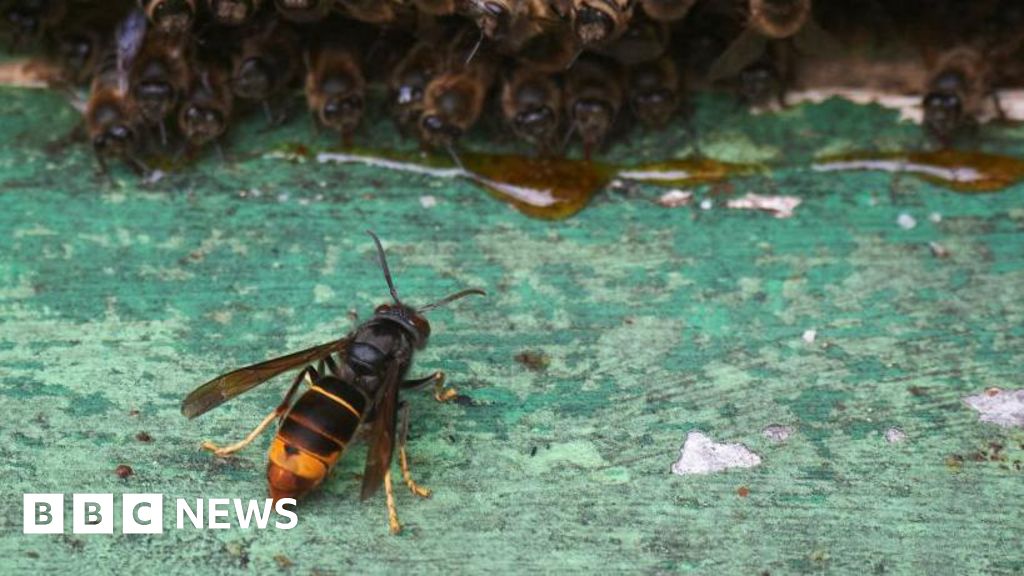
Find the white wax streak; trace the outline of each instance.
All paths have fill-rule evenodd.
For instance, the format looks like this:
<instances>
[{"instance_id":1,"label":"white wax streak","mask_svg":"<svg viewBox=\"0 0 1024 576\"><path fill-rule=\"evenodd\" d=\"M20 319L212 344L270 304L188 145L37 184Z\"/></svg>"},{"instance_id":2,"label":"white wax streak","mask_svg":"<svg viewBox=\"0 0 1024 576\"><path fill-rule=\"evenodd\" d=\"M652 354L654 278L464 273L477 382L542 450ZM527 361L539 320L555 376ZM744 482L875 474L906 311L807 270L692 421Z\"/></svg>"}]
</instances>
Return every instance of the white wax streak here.
<instances>
[{"instance_id":1,"label":"white wax streak","mask_svg":"<svg viewBox=\"0 0 1024 576\"><path fill-rule=\"evenodd\" d=\"M395 161L376 157L341 153L318 153L316 159L320 163L334 162L339 163L354 163L400 171L445 178L472 177L472 175L460 168L436 168L410 162Z\"/></svg>"},{"instance_id":2,"label":"white wax streak","mask_svg":"<svg viewBox=\"0 0 1024 576\"><path fill-rule=\"evenodd\" d=\"M367 156L339 153L321 153L316 156L319 163L335 162L340 163L355 163L394 170L445 178L466 178L481 185L496 189L502 193L514 199L532 206L545 207L556 204L557 200L552 194L550 189L540 189L499 182L465 170L460 168L435 168L413 163L390 160Z\"/></svg>"},{"instance_id":3,"label":"white wax streak","mask_svg":"<svg viewBox=\"0 0 1024 576\"><path fill-rule=\"evenodd\" d=\"M626 170L617 173L617 177L624 179L642 182L646 181L650 182L663 181L676 181L689 179L693 176L688 172L682 170L662 171Z\"/></svg>"},{"instance_id":4,"label":"white wax streak","mask_svg":"<svg viewBox=\"0 0 1024 576\"><path fill-rule=\"evenodd\" d=\"M895 173L899 172L910 173L932 176L945 180L955 182L975 182L983 179L983 175L974 168L946 168L916 163L905 160L895 159L889 160L871 159L868 160L832 161L813 164L812 169L818 172L827 172L857 170L871 170Z\"/></svg>"}]
</instances>

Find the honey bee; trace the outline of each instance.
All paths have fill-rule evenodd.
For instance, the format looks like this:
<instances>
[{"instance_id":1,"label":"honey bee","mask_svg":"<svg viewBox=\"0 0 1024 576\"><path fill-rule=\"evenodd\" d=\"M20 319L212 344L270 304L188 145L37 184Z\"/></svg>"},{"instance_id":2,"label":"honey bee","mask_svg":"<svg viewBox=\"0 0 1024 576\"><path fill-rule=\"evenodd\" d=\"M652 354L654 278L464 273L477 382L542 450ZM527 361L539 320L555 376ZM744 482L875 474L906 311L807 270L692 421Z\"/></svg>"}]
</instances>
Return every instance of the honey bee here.
<instances>
[{"instance_id":1,"label":"honey bee","mask_svg":"<svg viewBox=\"0 0 1024 576\"><path fill-rule=\"evenodd\" d=\"M543 30L526 40L518 49L514 56L516 61L521 64L542 72L557 73L562 72L571 66L572 62L579 56L580 52L576 39L571 30L564 26L546 26Z\"/></svg>"},{"instance_id":2,"label":"honey bee","mask_svg":"<svg viewBox=\"0 0 1024 576\"><path fill-rule=\"evenodd\" d=\"M671 22L679 20L685 17L693 7L697 0L641 0L641 6L644 12L653 19L664 22Z\"/></svg>"},{"instance_id":3,"label":"honey bee","mask_svg":"<svg viewBox=\"0 0 1024 576\"><path fill-rule=\"evenodd\" d=\"M323 41L309 53L305 86L306 99L310 111L314 116L314 121L340 133L348 146L352 136L363 116L366 84L360 65L358 54L352 47L337 41Z\"/></svg>"},{"instance_id":4,"label":"honey bee","mask_svg":"<svg viewBox=\"0 0 1024 576\"><path fill-rule=\"evenodd\" d=\"M281 96L297 77L301 66L298 38L294 32L288 25L277 20L271 20L268 24L245 35L240 47L234 56L231 82L234 95L241 99L260 103L270 123L277 123L284 119L281 115L275 117L272 110L271 101Z\"/></svg>"},{"instance_id":5,"label":"honey bee","mask_svg":"<svg viewBox=\"0 0 1024 576\"><path fill-rule=\"evenodd\" d=\"M139 121L133 100L129 96L128 74L134 60L142 44L146 29L146 17L141 11L132 10L118 26L115 35L115 48L104 57L93 80L84 115L86 130L103 173L108 173L106 158L111 157L125 158L135 170L145 172L145 167L136 156L142 143L137 129Z\"/></svg>"},{"instance_id":6,"label":"honey bee","mask_svg":"<svg viewBox=\"0 0 1024 576\"><path fill-rule=\"evenodd\" d=\"M500 97L502 113L506 122L520 139L536 147L543 153L551 152L555 148L558 130L561 124L562 98L562 90L558 83L551 75L527 66L516 66L504 80Z\"/></svg>"},{"instance_id":7,"label":"honey bee","mask_svg":"<svg viewBox=\"0 0 1024 576\"><path fill-rule=\"evenodd\" d=\"M411 10L402 3L391 0L337 0L339 7L344 14L355 20L366 23L380 25L390 25L405 17L413 15Z\"/></svg>"},{"instance_id":8,"label":"honey bee","mask_svg":"<svg viewBox=\"0 0 1024 576\"><path fill-rule=\"evenodd\" d=\"M654 61L638 64L629 69L629 103L634 114L645 126L654 128L664 127L679 108L681 97L681 83L677 66L671 58L665 56Z\"/></svg>"},{"instance_id":9,"label":"honey bee","mask_svg":"<svg viewBox=\"0 0 1024 576\"><path fill-rule=\"evenodd\" d=\"M596 51L611 57L627 66L656 59L666 52L671 41L670 27L666 23L654 20L646 16L642 13L638 13L631 19L627 28L616 40L598 47Z\"/></svg>"},{"instance_id":10,"label":"honey bee","mask_svg":"<svg viewBox=\"0 0 1024 576\"><path fill-rule=\"evenodd\" d=\"M369 425L369 442L360 495L363 500L385 487L390 533L397 534L401 529L394 502L391 470L397 446L398 459L404 481L413 494L427 498L431 491L418 485L411 477L406 450L409 415L408 405L399 400L400 392L433 384L435 399L441 403L456 397L454 389L444 387L445 375L441 371L412 381L406 378L416 352L425 349L432 331L424 313L464 297L485 294L481 289L465 289L417 309L402 302L394 285L380 240L370 231L376 245L380 262L393 302L378 306L371 319L340 339L232 371L203 384L183 399L181 413L192 419L285 372L303 367L280 403L243 441L222 448L206 441L202 447L223 458L244 448L276 421L279 425L269 450L266 475L271 499L303 497L324 482L362 426ZM310 387L292 401L303 382Z\"/></svg>"},{"instance_id":11,"label":"honey bee","mask_svg":"<svg viewBox=\"0 0 1024 576\"><path fill-rule=\"evenodd\" d=\"M785 97L786 87L789 83L787 60L784 54L776 54L769 45L767 52L760 58L740 71L737 77L737 89L739 98L742 103L756 108L763 108L775 103L782 109L786 106Z\"/></svg>"},{"instance_id":12,"label":"honey bee","mask_svg":"<svg viewBox=\"0 0 1024 576\"><path fill-rule=\"evenodd\" d=\"M476 23L483 36L491 40L500 41L508 37L516 27L529 17L531 0L466 0L460 4L460 12Z\"/></svg>"},{"instance_id":13,"label":"honey bee","mask_svg":"<svg viewBox=\"0 0 1024 576\"><path fill-rule=\"evenodd\" d=\"M985 105L989 97L998 115L1003 116L1001 106L991 83L993 70L989 60L980 50L968 45L961 45L942 54L937 60L928 83L927 92L923 99L923 124L926 131L943 145L947 145L960 130L975 126L979 117L986 112Z\"/></svg>"},{"instance_id":14,"label":"honey bee","mask_svg":"<svg viewBox=\"0 0 1024 576\"><path fill-rule=\"evenodd\" d=\"M130 97L144 124L157 127L160 134L161 144L167 145L167 138L165 120L174 113L180 101L188 91L191 75L189 69L190 56L184 38L167 34L153 30L148 33L129 73Z\"/></svg>"},{"instance_id":15,"label":"honey bee","mask_svg":"<svg viewBox=\"0 0 1024 576\"><path fill-rule=\"evenodd\" d=\"M497 51L510 55L516 54L533 38L547 31L560 27L561 23L558 13L553 10L549 2L545 0L468 0L459 5L461 13L476 23L480 31L480 43L485 38L494 43ZM470 58L475 54L474 50L469 53Z\"/></svg>"},{"instance_id":16,"label":"honey bee","mask_svg":"<svg viewBox=\"0 0 1024 576\"><path fill-rule=\"evenodd\" d=\"M485 48L478 50L469 33L457 34L447 52L444 71L430 81L424 93L423 109L419 122L420 140L429 147L449 148L478 121L483 110L488 92L494 80L496 63L494 54ZM467 55L477 52L476 57L469 61Z\"/></svg>"},{"instance_id":17,"label":"honey bee","mask_svg":"<svg viewBox=\"0 0 1024 576\"><path fill-rule=\"evenodd\" d=\"M11 42L9 47L12 51L22 46L23 42L38 39L48 30L63 19L67 11L66 0L14 0L4 9L4 17L12 28Z\"/></svg>"},{"instance_id":18,"label":"honey bee","mask_svg":"<svg viewBox=\"0 0 1024 576\"><path fill-rule=\"evenodd\" d=\"M620 36L626 29L633 14L635 0L554 0L552 4L559 15L568 21L582 48L587 48L612 41Z\"/></svg>"},{"instance_id":19,"label":"honey bee","mask_svg":"<svg viewBox=\"0 0 1024 576\"><path fill-rule=\"evenodd\" d=\"M197 148L219 140L227 130L233 110L234 95L231 89L228 65L211 62L199 62L193 68L193 77L190 83L190 89L180 109L178 116L178 127L190 146Z\"/></svg>"},{"instance_id":20,"label":"honey bee","mask_svg":"<svg viewBox=\"0 0 1024 576\"><path fill-rule=\"evenodd\" d=\"M274 0L277 11L283 18L294 22L305 23L316 22L325 18L333 7L334 0ZM344 0L338 0L345 3Z\"/></svg>"},{"instance_id":21,"label":"honey bee","mask_svg":"<svg viewBox=\"0 0 1024 576\"><path fill-rule=\"evenodd\" d=\"M87 85L94 75L101 56L105 49L104 36L95 26L95 22L84 25L62 30L55 34L52 41L51 51L61 66L62 82L75 86Z\"/></svg>"},{"instance_id":22,"label":"honey bee","mask_svg":"<svg viewBox=\"0 0 1024 576\"><path fill-rule=\"evenodd\" d=\"M391 95L393 117L401 130L406 133L417 128L424 105L423 98L429 82L440 73L444 66L443 58L434 45L428 42L419 42L412 47L391 73L388 83Z\"/></svg>"},{"instance_id":23,"label":"honey bee","mask_svg":"<svg viewBox=\"0 0 1024 576\"><path fill-rule=\"evenodd\" d=\"M144 10L153 30L163 34L172 35L178 35L186 33L192 28L196 15L196 0L139 0L139 6Z\"/></svg>"},{"instance_id":24,"label":"honey bee","mask_svg":"<svg viewBox=\"0 0 1024 576\"><path fill-rule=\"evenodd\" d=\"M263 0L206 0L208 11L214 22L220 25L233 27L242 25L250 21L257 12L262 8Z\"/></svg>"},{"instance_id":25,"label":"honey bee","mask_svg":"<svg viewBox=\"0 0 1024 576\"><path fill-rule=\"evenodd\" d=\"M422 13L437 16L443 16L455 13L456 9L456 0L413 0L416 9Z\"/></svg>"},{"instance_id":26,"label":"honey bee","mask_svg":"<svg viewBox=\"0 0 1024 576\"><path fill-rule=\"evenodd\" d=\"M712 66L709 75L713 81L732 76L756 61L765 53L769 41L788 41L800 53L810 55L836 54L841 51L838 42L812 18L812 0L749 0L749 15L746 27Z\"/></svg>"},{"instance_id":27,"label":"honey bee","mask_svg":"<svg viewBox=\"0 0 1024 576\"><path fill-rule=\"evenodd\" d=\"M618 64L612 60L595 55L583 54L569 71L566 78L564 99L566 114L571 126L570 133L577 132L582 140L585 159L590 159L592 150L600 145L615 123L624 100L624 94L622 73Z\"/></svg>"}]
</instances>

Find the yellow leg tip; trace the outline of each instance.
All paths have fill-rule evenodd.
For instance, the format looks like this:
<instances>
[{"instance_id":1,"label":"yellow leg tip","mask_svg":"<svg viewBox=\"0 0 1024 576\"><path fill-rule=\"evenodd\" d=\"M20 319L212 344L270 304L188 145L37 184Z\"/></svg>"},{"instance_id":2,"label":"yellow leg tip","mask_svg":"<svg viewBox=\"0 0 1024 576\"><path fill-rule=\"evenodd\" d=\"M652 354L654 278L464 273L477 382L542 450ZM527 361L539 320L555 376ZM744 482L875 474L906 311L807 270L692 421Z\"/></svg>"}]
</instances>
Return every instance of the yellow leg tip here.
<instances>
[{"instance_id":1,"label":"yellow leg tip","mask_svg":"<svg viewBox=\"0 0 1024 576\"><path fill-rule=\"evenodd\" d=\"M453 388L448 388L444 389L439 389L435 392L434 397L437 402L442 403L448 402L458 396L458 392Z\"/></svg>"},{"instance_id":2,"label":"yellow leg tip","mask_svg":"<svg viewBox=\"0 0 1024 576\"><path fill-rule=\"evenodd\" d=\"M402 529L401 525L399 524L397 520L389 520L389 532L393 535L397 535L401 533Z\"/></svg>"}]
</instances>

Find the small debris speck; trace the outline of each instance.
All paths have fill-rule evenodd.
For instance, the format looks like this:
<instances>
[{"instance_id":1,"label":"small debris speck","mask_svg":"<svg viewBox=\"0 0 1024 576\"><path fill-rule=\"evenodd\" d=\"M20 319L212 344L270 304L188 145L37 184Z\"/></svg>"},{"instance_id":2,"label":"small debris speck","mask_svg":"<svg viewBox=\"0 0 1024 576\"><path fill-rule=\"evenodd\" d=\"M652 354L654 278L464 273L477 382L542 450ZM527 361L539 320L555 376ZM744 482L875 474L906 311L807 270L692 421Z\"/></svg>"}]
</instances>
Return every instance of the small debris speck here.
<instances>
[{"instance_id":1,"label":"small debris speck","mask_svg":"<svg viewBox=\"0 0 1024 576\"><path fill-rule=\"evenodd\" d=\"M933 241L929 243L929 247L933 255L938 258L947 258L950 254L949 250L942 245Z\"/></svg>"},{"instance_id":2,"label":"small debris speck","mask_svg":"<svg viewBox=\"0 0 1024 576\"><path fill-rule=\"evenodd\" d=\"M907 437L906 433L898 427L891 427L885 431L885 438L888 443L897 443L905 441Z\"/></svg>"},{"instance_id":3,"label":"small debris speck","mask_svg":"<svg viewBox=\"0 0 1024 576\"><path fill-rule=\"evenodd\" d=\"M419 198L421 206L426 209L432 208L437 205L437 200L435 196L431 195L424 195Z\"/></svg>"},{"instance_id":4,"label":"small debris speck","mask_svg":"<svg viewBox=\"0 0 1024 576\"><path fill-rule=\"evenodd\" d=\"M803 332L802 336L802 340L808 344L813 343L816 339L817 331L814 329L808 329Z\"/></svg>"},{"instance_id":5,"label":"small debris speck","mask_svg":"<svg viewBox=\"0 0 1024 576\"><path fill-rule=\"evenodd\" d=\"M789 426L773 424L766 427L762 430L762 436L772 442L781 443L786 441L791 435L793 431L793 428Z\"/></svg>"},{"instance_id":6,"label":"small debris speck","mask_svg":"<svg viewBox=\"0 0 1024 576\"><path fill-rule=\"evenodd\" d=\"M130 466L124 464L118 465L115 470L115 474L121 479L125 479L133 475L134 471Z\"/></svg>"},{"instance_id":7,"label":"small debris speck","mask_svg":"<svg viewBox=\"0 0 1024 576\"><path fill-rule=\"evenodd\" d=\"M543 371L550 365L550 357L542 351L525 350L516 355L514 359L529 370L534 371Z\"/></svg>"},{"instance_id":8,"label":"small debris speck","mask_svg":"<svg viewBox=\"0 0 1024 576\"><path fill-rule=\"evenodd\" d=\"M740 486L737 490L738 497L745 498L750 495L749 494L749 489L745 486Z\"/></svg>"},{"instance_id":9,"label":"small debris speck","mask_svg":"<svg viewBox=\"0 0 1024 576\"><path fill-rule=\"evenodd\" d=\"M710 199L702 199L699 205L702 210L711 210L714 205L713 201Z\"/></svg>"},{"instance_id":10,"label":"small debris speck","mask_svg":"<svg viewBox=\"0 0 1024 576\"><path fill-rule=\"evenodd\" d=\"M937 212L931 212L928 217L929 221L936 224L941 222L943 218L941 214Z\"/></svg>"},{"instance_id":11,"label":"small debris speck","mask_svg":"<svg viewBox=\"0 0 1024 576\"><path fill-rule=\"evenodd\" d=\"M693 200L693 192L688 190L673 189L668 191L659 198L657 202L660 205L667 208L674 208L688 205Z\"/></svg>"},{"instance_id":12,"label":"small debris speck","mask_svg":"<svg viewBox=\"0 0 1024 576\"><path fill-rule=\"evenodd\" d=\"M680 450L680 458L672 465L672 473L679 475L702 474L717 472L736 467L747 468L756 466L761 463L761 458L741 444L737 443L730 444L714 442L711 438L699 431L694 430L689 432L683 446Z\"/></svg>"},{"instance_id":13,"label":"small debris speck","mask_svg":"<svg viewBox=\"0 0 1024 576\"><path fill-rule=\"evenodd\" d=\"M907 213L900 213L897 219L897 223L901 228L905 230L909 230L915 228L917 224L916 218Z\"/></svg>"},{"instance_id":14,"label":"small debris speck","mask_svg":"<svg viewBox=\"0 0 1024 576\"><path fill-rule=\"evenodd\" d=\"M151 435L144 431L140 431L136 436L136 440L147 443L152 441L153 439Z\"/></svg>"}]
</instances>

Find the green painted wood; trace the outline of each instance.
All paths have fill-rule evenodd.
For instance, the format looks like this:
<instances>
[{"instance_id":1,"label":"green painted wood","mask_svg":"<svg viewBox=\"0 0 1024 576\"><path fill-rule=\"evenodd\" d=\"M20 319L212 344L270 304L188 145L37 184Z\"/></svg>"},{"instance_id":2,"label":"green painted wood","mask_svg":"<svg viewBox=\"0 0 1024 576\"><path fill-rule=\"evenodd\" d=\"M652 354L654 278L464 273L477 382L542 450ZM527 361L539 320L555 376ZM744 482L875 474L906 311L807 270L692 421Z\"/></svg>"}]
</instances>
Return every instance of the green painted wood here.
<instances>
[{"instance_id":1,"label":"green painted wood","mask_svg":"<svg viewBox=\"0 0 1024 576\"><path fill-rule=\"evenodd\" d=\"M791 167L734 179L733 192L785 193L804 199L791 220L720 208L722 187L696 187L697 198L713 198L716 208L661 208L653 186L604 191L579 215L562 223L529 220L467 184L364 168L291 162L261 155L299 141L326 149L328 137L314 143L304 118L266 134L257 120L234 134L227 164L211 159L147 185L118 167L115 186L98 177L84 145L56 150L45 145L71 130L77 115L52 93L0 91L0 322L0 392L6 416L0 430L0 572L6 573L315 573L768 573L1023 574L1024 431L981 423L960 398L994 387L1024 386L1024 186L993 195L964 196L908 177L874 173L819 174L806 169L813 156L854 150L916 148L922 144L917 127L897 124L895 113L833 101L752 118L722 99L701 98L694 121L705 153L727 161L785 160ZM412 302L424 302L470 284L489 289L488 300L467 300L431 315L435 336L416 362L416 373L443 368L472 405L438 405L425 393L408 395L413 411L412 463L417 477L436 492L428 501L398 492L404 535L388 536L383 496L361 503L356 496L363 449L353 449L318 495L301 504L299 527L291 531L173 530L157 536L22 536L21 495L26 492L158 492L173 497L263 497L266 437L239 457L221 461L197 449L201 439L236 440L274 406L287 382L267 385L191 423L180 416L177 404L191 388L224 370L339 336L387 297L365 228L383 236L401 292ZM682 478L668 472L691 428L720 441L742 442L764 459L759 467ZM659 135L632 134L607 154L620 162L687 154L679 125ZM1020 128L983 130L978 146L1005 153L1022 151ZM359 135L366 145L393 146L397 137L386 122ZM760 432L769 424L790 425L795 431L786 443L770 443ZM551 363L535 372L514 359L525 350L545 354ZM927 243L939 242L952 252L948 259L933 258ZM906 431L904 443L885 442L890 426ZM911 231L896 225L901 212L917 218ZM113 472L122 463L136 472L124 481ZM800 338L806 329L818 330L813 345ZM438 199L431 209L420 205L424 194Z\"/></svg>"}]
</instances>

